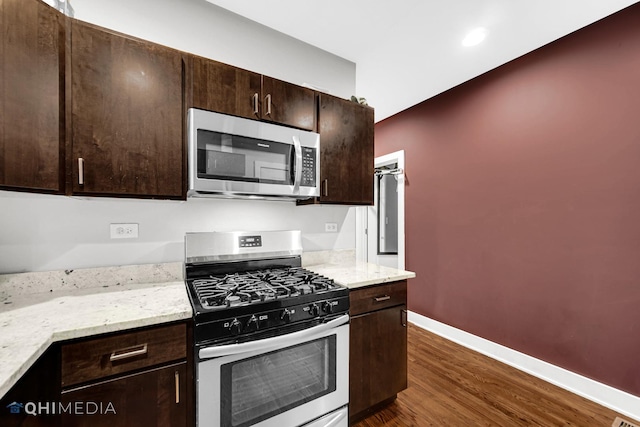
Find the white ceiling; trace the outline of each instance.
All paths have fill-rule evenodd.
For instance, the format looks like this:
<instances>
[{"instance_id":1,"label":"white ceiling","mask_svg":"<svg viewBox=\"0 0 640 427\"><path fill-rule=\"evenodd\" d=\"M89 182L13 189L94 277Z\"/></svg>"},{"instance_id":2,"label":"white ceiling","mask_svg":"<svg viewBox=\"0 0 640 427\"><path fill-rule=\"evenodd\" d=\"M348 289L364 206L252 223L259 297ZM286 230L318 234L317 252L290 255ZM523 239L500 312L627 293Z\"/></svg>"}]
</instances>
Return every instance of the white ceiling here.
<instances>
[{"instance_id":1,"label":"white ceiling","mask_svg":"<svg viewBox=\"0 0 640 427\"><path fill-rule=\"evenodd\" d=\"M636 2L632 0L407 0L396 2L377 0L206 0L219 6L356 63L356 95L366 98L376 110L376 121L381 120L511 60ZM489 30L486 39L477 46L465 47L460 43L468 31L480 26Z\"/></svg>"}]
</instances>

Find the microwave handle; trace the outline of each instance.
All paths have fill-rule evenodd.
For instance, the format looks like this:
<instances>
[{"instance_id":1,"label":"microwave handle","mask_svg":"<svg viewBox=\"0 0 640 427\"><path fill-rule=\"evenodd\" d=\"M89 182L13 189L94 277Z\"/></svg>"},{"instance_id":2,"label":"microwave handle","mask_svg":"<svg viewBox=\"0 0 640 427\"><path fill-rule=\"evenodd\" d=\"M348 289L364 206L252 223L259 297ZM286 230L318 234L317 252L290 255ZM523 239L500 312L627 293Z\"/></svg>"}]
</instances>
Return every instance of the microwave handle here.
<instances>
[{"instance_id":1,"label":"microwave handle","mask_svg":"<svg viewBox=\"0 0 640 427\"><path fill-rule=\"evenodd\" d=\"M294 145L295 161L294 169L295 173L294 182L294 194L299 194L299 188L301 183L302 175L302 150L300 141L297 135L295 135L292 137Z\"/></svg>"}]
</instances>

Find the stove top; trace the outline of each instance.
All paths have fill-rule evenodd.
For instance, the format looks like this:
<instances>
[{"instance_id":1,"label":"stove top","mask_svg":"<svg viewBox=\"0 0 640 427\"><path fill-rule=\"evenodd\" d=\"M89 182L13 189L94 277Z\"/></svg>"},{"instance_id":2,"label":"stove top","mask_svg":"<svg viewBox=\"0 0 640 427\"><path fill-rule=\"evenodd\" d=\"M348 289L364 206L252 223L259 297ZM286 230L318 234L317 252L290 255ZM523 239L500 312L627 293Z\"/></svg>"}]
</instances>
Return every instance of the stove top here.
<instances>
[{"instance_id":1,"label":"stove top","mask_svg":"<svg viewBox=\"0 0 640 427\"><path fill-rule=\"evenodd\" d=\"M188 233L185 240L186 255L185 266L186 284L194 311L196 341L201 342L253 335L310 322L321 322L349 312L349 292L347 288L336 283L331 279L301 267L301 237L299 231L277 232Z\"/></svg>"},{"instance_id":2,"label":"stove top","mask_svg":"<svg viewBox=\"0 0 640 427\"><path fill-rule=\"evenodd\" d=\"M307 294L311 294L341 288L334 284L333 280L300 267L292 267L239 272L204 278L192 279L191 284L203 309L216 310L280 299L293 298Z\"/></svg>"}]
</instances>

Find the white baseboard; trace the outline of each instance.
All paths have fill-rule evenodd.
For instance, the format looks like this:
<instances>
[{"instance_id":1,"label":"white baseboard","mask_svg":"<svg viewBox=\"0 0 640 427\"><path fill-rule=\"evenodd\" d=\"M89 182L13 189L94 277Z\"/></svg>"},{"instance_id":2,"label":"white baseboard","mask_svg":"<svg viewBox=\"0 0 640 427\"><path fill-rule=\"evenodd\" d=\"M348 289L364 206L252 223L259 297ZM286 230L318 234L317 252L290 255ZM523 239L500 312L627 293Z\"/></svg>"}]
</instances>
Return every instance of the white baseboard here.
<instances>
[{"instance_id":1,"label":"white baseboard","mask_svg":"<svg viewBox=\"0 0 640 427\"><path fill-rule=\"evenodd\" d=\"M408 320L417 326L471 349L516 368L613 410L636 420L640 420L640 397L635 396L538 359L501 345L413 312L409 311Z\"/></svg>"}]
</instances>

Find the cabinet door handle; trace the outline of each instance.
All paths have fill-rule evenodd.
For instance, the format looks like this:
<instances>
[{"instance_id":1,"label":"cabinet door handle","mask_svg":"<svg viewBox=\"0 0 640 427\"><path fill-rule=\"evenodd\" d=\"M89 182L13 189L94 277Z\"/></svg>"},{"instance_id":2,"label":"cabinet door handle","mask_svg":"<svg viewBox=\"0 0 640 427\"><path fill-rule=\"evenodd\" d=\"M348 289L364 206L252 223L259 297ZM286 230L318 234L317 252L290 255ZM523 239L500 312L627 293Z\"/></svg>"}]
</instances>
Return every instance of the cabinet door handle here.
<instances>
[{"instance_id":1,"label":"cabinet door handle","mask_svg":"<svg viewBox=\"0 0 640 427\"><path fill-rule=\"evenodd\" d=\"M253 96L253 102L254 114L256 114L256 116L259 112L259 97L258 93L255 93Z\"/></svg>"},{"instance_id":2,"label":"cabinet door handle","mask_svg":"<svg viewBox=\"0 0 640 427\"><path fill-rule=\"evenodd\" d=\"M401 310L401 325L404 327L408 326L407 325L407 317L408 313L406 309L402 309L404 310Z\"/></svg>"},{"instance_id":3,"label":"cabinet door handle","mask_svg":"<svg viewBox=\"0 0 640 427\"><path fill-rule=\"evenodd\" d=\"M375 302L381 302L386 301L391 299L391 296L387 295L383 295L385 296L375 297L374 298Z\"/></svg>"},{"instance_id":4,"label":"cabinet door handle","mask_svg":"<svg viewBox=\"0 0 640 427\"><path fill-rule=\"evenodd\" d=\"M269 116L271 115L271 94L267 94L265 98L265 101L267 105L267 108L266 115Z\"/></svg>"},{"instance_id":5,"label":"cabinet door handle","mask_svg":"<svg viewBox=\"0 0 640 427\"><path fill-rule=\"evenodd\" d=\"M321 195L325 197L328 197L328 179L326 179L322 181L322 184Z\"/></svg>"},{"instance_id":6,"label":"cabinet door handle","mask_svg":"<svg viewBox=\"0 0 640 427\"><path fill-rule=\"evenodd\" d=\"M109 360L112 362L135 357L146 354L148 351L148 346L145 342L145 344L130 347L112 352Z\"/></svg>"},{"instance_id":7,"label":"cabinet door handle","mask_svg":"<svg viewBox=\"0 0 640 427\"><path fill-rule=\"evenodd\" d=\"M180 403L180 386L179 388L180 379L179 372L177 371L175 371L175 403L178 404Z\"/></svg>"},{"instance_id":8,"label":"cabinet door handle","mask_svg":"<svg viewBox=\"0 0 640 427\"><path fill-rule=\"evenodd\" d=\"M82 158L78 158L78 184L80 185L84 185L84 159Z\"/></svg>"}]
</instances>

